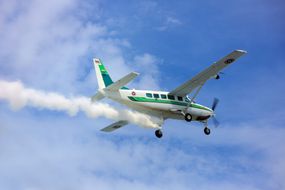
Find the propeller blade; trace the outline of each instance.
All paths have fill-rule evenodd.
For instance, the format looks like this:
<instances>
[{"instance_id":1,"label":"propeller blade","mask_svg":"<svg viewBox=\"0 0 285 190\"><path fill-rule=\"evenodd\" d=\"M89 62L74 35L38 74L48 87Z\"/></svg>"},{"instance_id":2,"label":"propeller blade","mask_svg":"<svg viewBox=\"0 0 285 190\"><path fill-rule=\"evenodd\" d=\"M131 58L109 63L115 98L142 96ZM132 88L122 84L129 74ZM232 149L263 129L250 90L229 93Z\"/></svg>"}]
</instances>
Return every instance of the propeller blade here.
<instances>
[{"instance_id":1,"label":"propeller blade","mask_svg":"<svg viewBox=\"0 0 285 190\"><path fill-rule=\"evenodd\" d=\"M212 117L214 125L216 126L214 127L218 127L220 123L219 122L215 117Z\"/></svg>"},{"instance_id":2,"label":"propeller blade","mask_svg":"<svg viewBox=\"0 0 285 190\"><path fill-rule=\"evenodd\" d=\"M219 99L218 98L214 98L214 100L212 106L212 110L214 111L219 101Z\"/></svg>"}]
</instances>

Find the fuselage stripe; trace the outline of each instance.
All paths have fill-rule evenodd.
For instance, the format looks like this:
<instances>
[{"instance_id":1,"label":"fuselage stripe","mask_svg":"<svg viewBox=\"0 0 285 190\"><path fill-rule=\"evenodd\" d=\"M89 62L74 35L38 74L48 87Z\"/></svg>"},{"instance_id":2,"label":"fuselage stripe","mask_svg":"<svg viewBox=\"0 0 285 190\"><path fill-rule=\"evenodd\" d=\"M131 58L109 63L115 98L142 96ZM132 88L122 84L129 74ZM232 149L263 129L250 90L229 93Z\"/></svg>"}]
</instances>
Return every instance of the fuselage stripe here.
<instances>
[{"instance_id":1,"label":"fuselage stripe","mask_svg":"<svg viewBox=\"0 0 285 190\"><path fill-rule=\"evenodd\" d=\"M170 104L182 106L186 106L189 104L184 102L179 102L171 100L152 99L150 98L140 97L136 97L128 96L129 99L133 101L140 102L158 103L169 104ZM198 109L202 109L207 111L211 111L211 110L207 108L197 104L193 103L191 103L190 107L196 108Z\"/></svg>"}]
</instances>

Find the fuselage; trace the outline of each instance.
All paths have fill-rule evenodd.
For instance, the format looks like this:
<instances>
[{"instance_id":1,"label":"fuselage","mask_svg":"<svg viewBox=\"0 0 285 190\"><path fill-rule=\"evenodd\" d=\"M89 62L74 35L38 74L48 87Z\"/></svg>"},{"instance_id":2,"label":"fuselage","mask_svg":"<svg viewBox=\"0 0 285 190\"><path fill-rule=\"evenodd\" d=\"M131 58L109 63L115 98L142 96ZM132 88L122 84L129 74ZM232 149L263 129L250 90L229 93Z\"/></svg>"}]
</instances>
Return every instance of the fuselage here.
<instances>
[{"instance_id":1,"label":"fuselage","mask_svg":"<svg viewBox=\"0 0 285 190\"><path fill-rule=\"evenodd\" d=\"M205 106L195 103L190 103L190 100L186 97L175 96L169 95L169 92L159 91L135 90L125 89L121 89L117 91L109 91L105 90L101 91L105 96L111 99L127 106L137 111L146 113L163 119L164 120L168 118L177 119L184 119L183 113L188 113L192 115L192 120L202 121L207 119L213 115L213 110Z\"/></svg>"}]
</instances>

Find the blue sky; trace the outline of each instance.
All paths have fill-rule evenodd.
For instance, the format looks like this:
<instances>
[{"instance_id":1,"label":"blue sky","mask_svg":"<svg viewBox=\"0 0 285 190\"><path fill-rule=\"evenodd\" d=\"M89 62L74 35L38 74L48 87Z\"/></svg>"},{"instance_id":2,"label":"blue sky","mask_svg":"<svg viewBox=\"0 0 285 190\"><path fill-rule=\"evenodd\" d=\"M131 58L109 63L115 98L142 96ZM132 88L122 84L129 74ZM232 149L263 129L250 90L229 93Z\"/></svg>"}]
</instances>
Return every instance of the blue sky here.
<instances>
[{"instance_id":1,"label":"blue sky","mask_svg":"<svg viewBox=\"0 0 285 190\"><path fill-rule=\"evenodd\" d=\"M263 0L215 1L107 1L52 0L47 2L35 0L24 1L14 0L6 1L0 0L0 81L20 81L30 88L63 94L67 97L93 95L97 89L97 83L91 60L94 56L102 58L111 75L116 80L133 70L142 74L130 86L139 89L155 89L170 90L181 84L212 63L235 49L245 49L249 53L223 72L222 79L209 81L203 88L197 99L199 103L210 106L214 97L221 99L216 113L221 124L219 128L213 128L210 136L204 136L201 124L169 120L164 124L164 138L157 140L151 129L144 129L134 125L130 125L112 134L103 134L98 130L114 121L102 117L91 119L80 113L73 117L61 112L27 107L14 112L4 100L0 100L0 189L177 189L244 189L248 190L263 189L284 189L285 166L284 161L285 152L282 146L285 142L284 115L284 66L283 61L285 47L284 4L281 0L269 1ZM104 101L114 106L119 106L110 101Z\"/></svg>"}]
</instances>

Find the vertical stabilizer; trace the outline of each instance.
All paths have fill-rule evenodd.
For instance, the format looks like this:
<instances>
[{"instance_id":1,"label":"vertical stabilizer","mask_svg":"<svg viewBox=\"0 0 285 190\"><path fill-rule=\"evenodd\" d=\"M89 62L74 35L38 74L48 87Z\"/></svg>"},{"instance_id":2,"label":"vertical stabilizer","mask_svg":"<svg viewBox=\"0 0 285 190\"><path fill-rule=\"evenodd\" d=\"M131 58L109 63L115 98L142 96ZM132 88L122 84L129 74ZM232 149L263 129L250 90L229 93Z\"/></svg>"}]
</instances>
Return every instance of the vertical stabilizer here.
<instances>
[{"instance_id":1,"label":"vertical stabilizer","mask_svg":"<svg viewBox=\"0 0 285 190\"><path fill-rule=\"evenodd\" d=\"M106 69L102 63L100 59L95 58L94 57L93 62L95 69L98 83L99 89L102 89L112 84L113 82L111 78Z\"/></svg>"}]
</instances>

